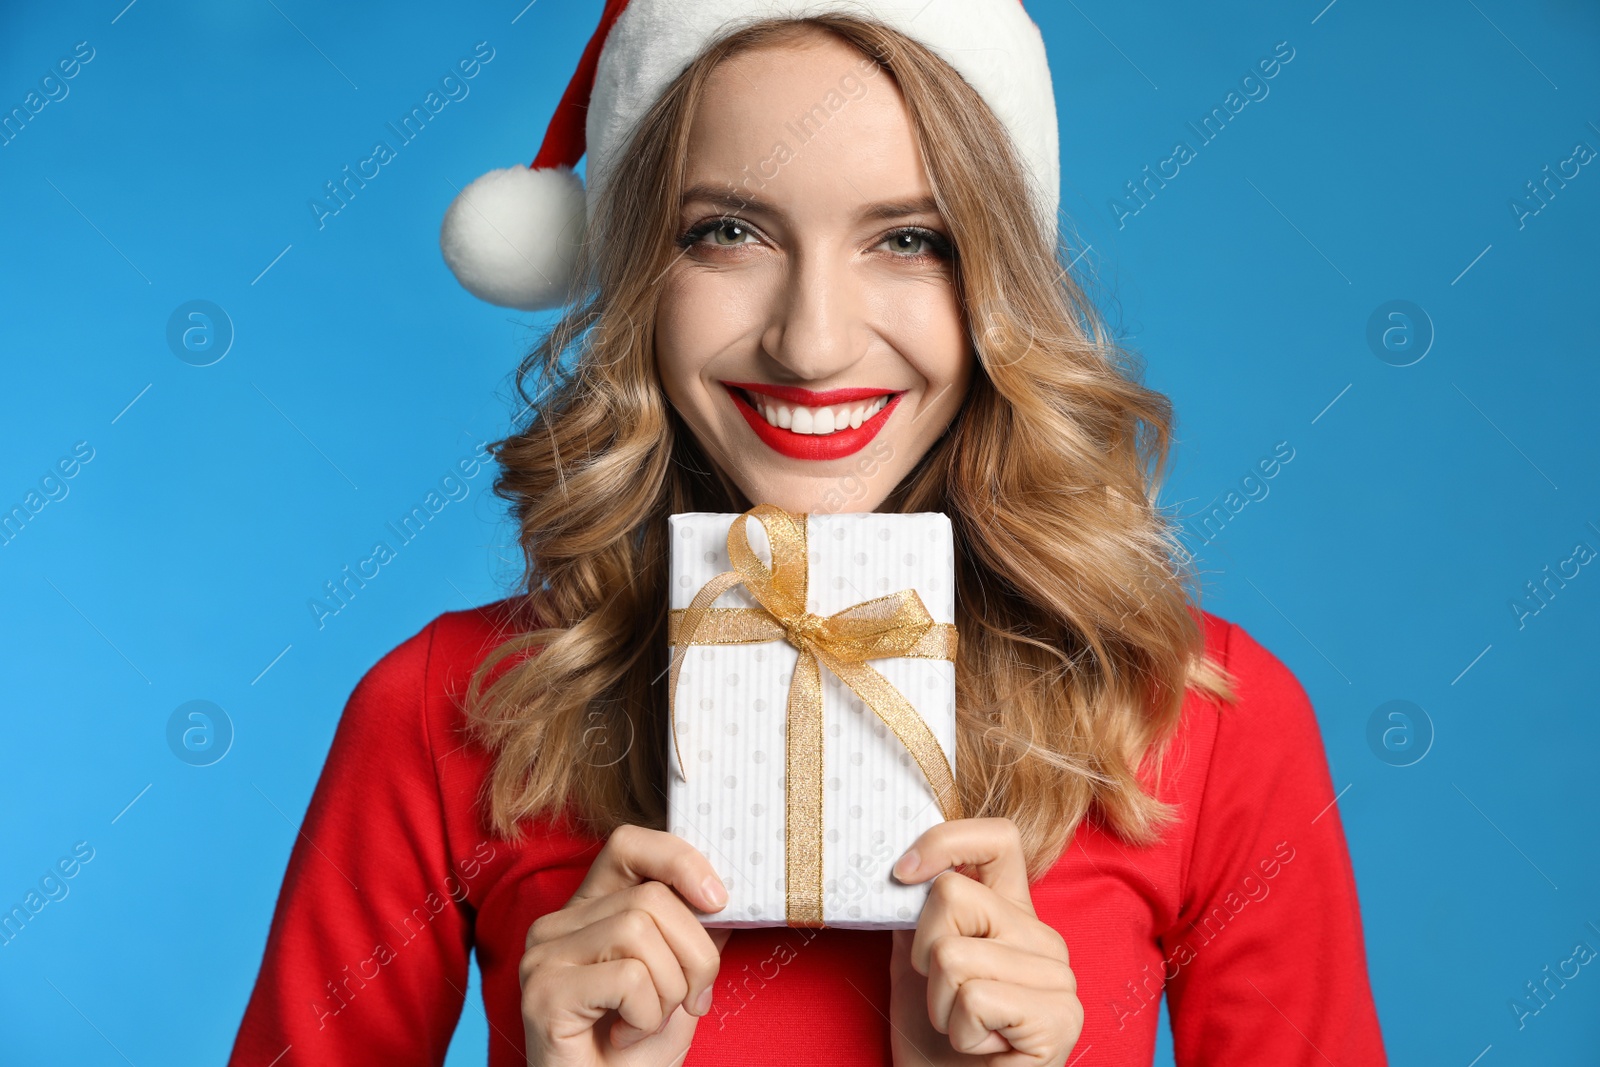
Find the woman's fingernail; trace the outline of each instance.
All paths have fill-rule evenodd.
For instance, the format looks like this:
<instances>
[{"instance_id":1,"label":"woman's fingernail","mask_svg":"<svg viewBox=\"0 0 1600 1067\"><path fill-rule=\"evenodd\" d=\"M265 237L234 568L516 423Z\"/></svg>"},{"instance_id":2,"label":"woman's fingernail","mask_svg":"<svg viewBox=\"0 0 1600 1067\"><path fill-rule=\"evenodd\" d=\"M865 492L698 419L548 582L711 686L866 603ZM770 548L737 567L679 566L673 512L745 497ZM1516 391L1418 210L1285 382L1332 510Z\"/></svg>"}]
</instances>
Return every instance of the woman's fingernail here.
<instances>
[{"instance_id":1,"label":"woman's fingernail","mask_svg":"<svg viewBox=\"0 0 1600 1067\"><path fill-rule=\"evenodd\" d=\"M712 875L706 878L702 885L703 896L719 909L726 904L727 898L726 892L716 876Z\"/></svg>"},{"instance_id":2,"label":"woman's fingernail","mask_svg":"<svg viewBox=\"0 0 1600 1067\"><path fill-rule=\"evenodd\" d=\"M713 991L712 987L708 985L698 996L695 1001L693 1008L693 1013L698 1016L703 1016L708 1012L712 1002L713 995Z\"/></svg>"},{"instance_id":3,"label":"woman's fingernail","mask_svg":"<svg viewBox=\"0 0 1600 1067\"><path fill-rule=\"evenodd\" d=\"M916 849L910 849L898 860L893 869L895 876L902 880L914 875L920 862L920 857Z\"/></svg>"}]
</instances>

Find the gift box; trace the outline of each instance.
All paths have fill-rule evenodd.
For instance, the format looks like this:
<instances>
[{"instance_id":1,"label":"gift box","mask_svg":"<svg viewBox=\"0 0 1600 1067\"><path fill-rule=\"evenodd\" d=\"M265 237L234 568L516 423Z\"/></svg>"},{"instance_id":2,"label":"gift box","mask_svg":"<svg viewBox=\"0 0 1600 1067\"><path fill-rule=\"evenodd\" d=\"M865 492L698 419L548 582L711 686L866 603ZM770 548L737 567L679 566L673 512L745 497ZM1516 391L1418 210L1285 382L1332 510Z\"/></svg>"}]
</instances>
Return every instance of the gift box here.
<instances>
[{"instance_id":1,"label":"gift box","mask_svg":"<svg viewBox=\"0 0 1600 1067\"><path fill-rule=\"evenodd\" d=\"M729 891L728 906L701 919L710 927L796 926L871 929L913 928L927 896L928 884L902 885L889 872L900 855L926 828L962 815L954 781L956 744L953 547L950 521L942 514L794 515L765 505L744 514L680 514L670 518L670 704L668 826L707 857Z\"/></svg>"}]
</instances>

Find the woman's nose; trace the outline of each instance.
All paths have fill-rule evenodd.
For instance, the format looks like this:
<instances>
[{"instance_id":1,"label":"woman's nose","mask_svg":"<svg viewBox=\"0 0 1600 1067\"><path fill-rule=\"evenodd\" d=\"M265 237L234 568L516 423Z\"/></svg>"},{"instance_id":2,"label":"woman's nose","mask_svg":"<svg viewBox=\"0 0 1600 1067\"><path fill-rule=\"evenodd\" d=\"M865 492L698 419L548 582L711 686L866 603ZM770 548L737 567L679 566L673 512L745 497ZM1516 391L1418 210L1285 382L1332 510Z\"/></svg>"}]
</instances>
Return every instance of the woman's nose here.
<instances>
[{"instance_id":1,"label":"woman's nose","mask_svg":"<svg viewBox=\"0 0 1600 1067\"><path fill-rule=\"evenodd\" d=\"M823 382L834 378L858 363L866 353L868 339L863 317L859 279L854 279L842 255L817 252L796 255L775 297L770 322L762 337L763 352L796 380Z\"/></svg>"}]
</instances>

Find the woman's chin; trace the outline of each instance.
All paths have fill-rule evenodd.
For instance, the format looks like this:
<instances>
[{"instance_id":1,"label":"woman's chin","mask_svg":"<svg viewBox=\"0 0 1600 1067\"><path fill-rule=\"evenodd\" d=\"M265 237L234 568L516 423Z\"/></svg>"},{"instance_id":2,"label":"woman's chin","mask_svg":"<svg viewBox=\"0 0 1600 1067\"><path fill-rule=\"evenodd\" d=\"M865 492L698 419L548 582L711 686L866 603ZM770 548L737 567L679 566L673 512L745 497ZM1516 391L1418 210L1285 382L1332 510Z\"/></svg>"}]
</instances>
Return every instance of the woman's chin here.
<instances>
[{"instance_id":1,"label":"woman's chin","mask_svg":"<svg viewBox=\"0 0 1600 1067\"><path fill-rule=\"evenodd\" d=\"M795 514L865 513L875 511L888 497L893 485L879 485L876 478L870 482L854 470L833 476L789 477L739 477L737 483L751 505L769 504Z\"/></svg>"}]
</instances>

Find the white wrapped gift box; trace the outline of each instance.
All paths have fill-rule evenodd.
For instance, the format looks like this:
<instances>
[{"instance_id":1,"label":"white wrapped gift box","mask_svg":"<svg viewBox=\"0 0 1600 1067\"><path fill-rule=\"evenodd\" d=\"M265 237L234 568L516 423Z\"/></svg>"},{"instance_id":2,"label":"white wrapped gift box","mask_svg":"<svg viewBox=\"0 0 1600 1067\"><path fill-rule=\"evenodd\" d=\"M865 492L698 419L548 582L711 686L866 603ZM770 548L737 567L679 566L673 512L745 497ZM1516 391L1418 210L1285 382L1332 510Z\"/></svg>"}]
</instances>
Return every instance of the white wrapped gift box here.
<instances>
[{"instance_id":1,"label":"white wrapped gift box","mask_svg":"<svg viewBox=\"0 0 1600 1067\"><path fill-rule=\"evenodd\" d=\"M675 695L676 744L669 735L669 829L706 855L729 891L728 905L701 920L710 927L788 926L789 888L786 877L786 719L791 679L801 653L782 638L757 644L690 645L682 662ZM882 929L913 928L928 893L928 884L902 885L889 871L914 838L943 819L933 788L902 742L845 683L822 668L822 924L834 928ZM954 624L953 548L950 521L942 514L873 514L806 515L807 611L821 617L902 590L915 590L934 623ZM670 608L685 610L708 581L732 569L726 542L736 515L695 513L670 518ZM948 660L906 656L868 661L926 722L953 772L955 767L955 665ZM749 543L762 562L771 565L770 550L762 524L752 517L745 525ZM760 608L742 584L716 599L717 608Z\"/></svg>"}]
</instances>

